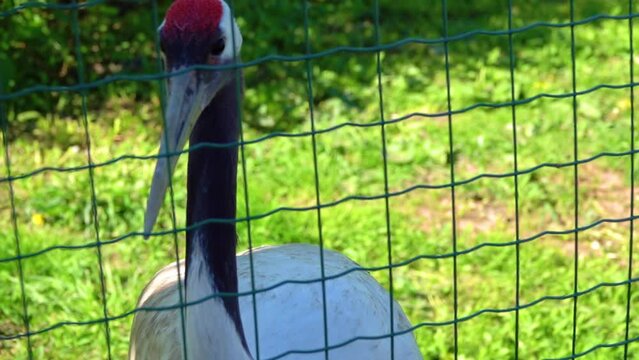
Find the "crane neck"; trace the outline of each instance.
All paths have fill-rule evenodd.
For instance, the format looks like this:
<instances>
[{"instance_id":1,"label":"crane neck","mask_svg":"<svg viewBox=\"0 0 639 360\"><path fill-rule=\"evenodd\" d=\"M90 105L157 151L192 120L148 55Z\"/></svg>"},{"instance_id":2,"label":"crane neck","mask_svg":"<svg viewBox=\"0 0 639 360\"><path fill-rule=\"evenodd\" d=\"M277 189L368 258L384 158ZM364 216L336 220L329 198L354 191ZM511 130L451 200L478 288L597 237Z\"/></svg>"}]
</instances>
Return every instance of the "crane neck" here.
<instances>
[{"instance_id":1,"label":"crane neck","mask_svg":"<svg viewBox=\"0 0 639 360\"><path fill-rule=\"evenodd\" d=\"M187 302L195 301L212 293L237 293L238 287L236 256L236 227L234 222L223 222L236 219L236 184L238 153L237 145L219 147L205 146L189 151L187 189L187 202L186 283ZM194 344L192 340L187 345L187 349L200 349L208 358L249 358L240 315L238 298L234 296L219 296L196 306L187 308L187 326L193 333L189 338L202 343ZM239 135L239 95L237 82L233 79L221 89L201 114L190 136L190 148L206 143L225 144L237 143ZM206 344L212 337L216 345ZM219 356L213 357L208 346Z\"/></svg>"}]
</instances>

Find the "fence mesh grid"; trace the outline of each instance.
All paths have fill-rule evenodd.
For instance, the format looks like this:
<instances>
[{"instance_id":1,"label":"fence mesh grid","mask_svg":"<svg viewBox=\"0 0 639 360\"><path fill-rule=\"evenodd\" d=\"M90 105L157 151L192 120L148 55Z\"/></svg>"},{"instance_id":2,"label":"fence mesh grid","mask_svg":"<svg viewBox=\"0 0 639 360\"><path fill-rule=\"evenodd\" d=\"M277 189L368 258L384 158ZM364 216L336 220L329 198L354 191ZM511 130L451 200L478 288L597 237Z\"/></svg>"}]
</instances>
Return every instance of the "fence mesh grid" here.
<instances>
[{"instance_id":1,"label":"fence mesh grid","mask_svg":"<svg viewBox=\"0 0 639 360\"><path fill-rule=\"evenodd\" d=\"M39 85L10 92L0 91L0 106L6 173L0 182L8 184L16 255L0 258L0 264L15 263L18 270L25 332L0 335L0 341L26 339L29 358L33 358L32 337L42 336L61 327L103 324L108 359L112 358L111 349L110 322L130 316L139 311L159 311L180 308L184 343L188 344L184 332L184 307L203 302L214 297L233 295L255 295L289 283L302 284L320 282L325 300L325 281L343 276L354 271L388 271L391 309L393 305L393 269L406 266L421 259L453 259L454 318L447 321L415 322L411 328L401 332L393 332L392 317L389 333L378 337L357 337L340 344L329 345L328 334L331 330L324 316L324 348L309 351L295 350L279 355L275 359L298 353L324 352L328 358L329 350L343 346L359 339L390 338L392 347L394 336L425 327L453 326L454 332L454 357L458 357L458 325L483 314L515 313L514 332L514 354L519 357L520 311L546 301L572 300L572 352L560 359L580 358L602 348L623 347L625 359L629 356L628 346L639 338L630 336L631 287L639 278L633 277L634 183L634 176L630 176L630 212L627 217L602 219L586 224L579 224L579 166L601 158L630 158L630 174L634 174L635 147L634 141L634 67L633 26L633 0L628 0L628 15L595 15L582 20L575 20L575 0L570 0L570 21L565 23L537 22L518 28L513 27L513 0L508 0L508 29L496 31L478 30L449 36L447 1L442 0L442 37L435 39L411 37L385 44L381 42L380 9L379 0L374 1L373 8L376 45L369 47L338 47L318 52L312 52L312 37L309 31L309 1L304 0L305 56L270 55L236 65L222 66L193 66L178 73L196 70L234 69L240 82L239 70L268 62L304 62L306 71L307 97L310 114L310 131L297 133L275 132L247 141L242 130L239 142L230 144L202 144L183 151L161 156L170 156L195 150L200 147L240 147L246 215L230 221L246 222L248 245L252 249L251 221L268 217L280 212L296 212L315 211L320 249L324 247L322 225L322 210L353 200L385 200L387 266L361 267L326 277L322 260L322 277L309 281L285 281L267 288L238 294L215 294L191 303L185 303L180 290L180 303L170 307L135 309L119 314L111 314L107 305L108 289L105 282L102 248L132 237L141 237L144 233L132 232L107 240L101 239L98 221L94 171L126 159L155 160L157 156L124 155L101 163L92 160L87 101L87 91L121 80L162 82L171 75L164 72L158 55L158 73L149 75L121 74L90 82L85 81L78 14L81 10L105 4L107 0L95 0L79 3L75 0L67 4L27 2L0 13L0 20L34 9L69 11L73 33L79 81L74 86L55 86ZM448 145L451 155L454 150L453 128L455 124L453 117L480 108L511 108L513 172L504 173L482 173L463 180L456 179L454 157L450 162L450 182L441 184L419 184L394 192L389 190L386 143L386 126L406 121L416 117L431 118L446 117L448 124ZM30 172L13 174L8 136L10 123L4 103L33 93L67 92L80 93L82 100L82 124L86 145L87 165L63 167L43 167ZM91 214L96 241L78 245L56 245L33 252L24 253L21 248L13 184L44 172L75 172L86 171L91 192ZM62 252L95 247L104 317L82 321L62 321L43 328L31 328L24 283L23 260L55 251ZM312 142L315 190L315 206L281 207L256 215L250 212L244 147L276 137L301 138L310 137ZM314 112L312 61L339 53L372 53L376 55L379 121L368 123L345 122L328 128L317 129ZM345 127L379 127L383 162L384 193L370 196L352 195L330 202L323 202L320 190L316 136L335 131ZM441 44L444 50L447 102L447 111L438 113L415 112L392 119L385 119L381 53L411 44ZM458 109L452 107L449 56L449 44L469 39L478 35L507 36L510 77L510 101L498 103L482 102ZM419 189L450 189L452 253L420 254L404 261L392 262L391 200ZM514 181L515 239L508 242L484 242L459 251L457 245L456 188L486 178L510 178ZM539 28L570 28L572 93L541 93L517 100L515 89L516 65L513 39L514 35ZM515 306L506 308L485 308L465 316L458 314L458 257L486 247L516 247L516 279ZM547 162L523 169L518 165L517 106L543 99L571 99L572 105L573 161L558 163ZM628 64L630 77L627 84L601 84L578 92L577 84L575 27L601 20L628 21L629 45ZM546 230L529 237L520 237L520 213L519 177L544 168L572 168L574 177L574 227L563 230ZM602 89L628 89L630 94L630 149L622 152L602 152L580 160L578 154L579 98ZM574 235L574 277L572 293L559 296L543 296L526 303L520 303L520 245L548 235ZM625 281L605 282L586 288L579 287L579 233L606 223L627 223L629 227L628 275ZM625 338L614 342L603 342L581 352L577 352L578 306L580 297L603 287L627 287ZM155 232L151 236L173 234L176 261L179 260L178 236L186 231L213 222L229 222L223 219L212 219L183 228L177 226L173 184L169 183L173 229ZM157 0L151 1L154 22L157 27L159 18ZM252 253L249 251L252 277L253 269ZM255 356L260 359L258 342ZM257 315L254 319L257 339ZM156 40L156 50L159 55L159 45Z\"/></svg>"}]
</instances>

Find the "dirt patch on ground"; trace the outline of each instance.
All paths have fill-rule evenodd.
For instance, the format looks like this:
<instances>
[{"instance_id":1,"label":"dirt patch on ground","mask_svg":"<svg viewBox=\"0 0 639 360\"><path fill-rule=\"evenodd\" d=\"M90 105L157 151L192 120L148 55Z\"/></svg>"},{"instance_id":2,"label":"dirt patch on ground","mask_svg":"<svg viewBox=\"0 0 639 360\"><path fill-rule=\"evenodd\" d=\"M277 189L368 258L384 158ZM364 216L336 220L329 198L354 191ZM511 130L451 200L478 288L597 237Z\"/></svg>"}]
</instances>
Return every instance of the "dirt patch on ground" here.
<instances>
[{"instance_id":1,"label":"dirt patch on ground","mask_svg":"<svg viewBox=\"0 0 639 360\"><path fill-rule=\"evenodd\" d=\"M466 186L459 186L456 188L455 203L456 229L472 234L484 233L510 226L514 221L515 214L511 204L506 203L513 199L496 200L487 191L468 191ZM447 187L428 191L422 199L422 204L418 206L419 215L426 220L421 229L426 232L430 231L435 227L449 227L452 220L452 207L451 188ZM449 183L450 179L448 174L427 172L423 172L419 177L423 183L431 185L439 185ZM479 174L480 172L476 166L469 161L462 158L457 161L457 167L463 169L464 174Z\"/></svg>"},{"instance_id":2,"label":"dirt patch on ground","mask_svg":"<svg viewBox=\"0 0 639 360\"><path fill-rule=\"evenodd\" d=\"M602 166L601 161L579 165L579 225L583 226L591 224L601 219L622 219L630 216L630 188L623 172ZM457 230L473 237L483 234L500 231L515 234L514 198L495 199L487 187L477 187L475 191L458 189L456 196L456 208ZM579 256L603 256L624 259L621 253L625 244L628 240L628 222L612 224L607 223L579 233ZM574 200L569 204L548 204L544 209L534 208L523 209L520 205L520 237L526 238L547 230L565 231L574 227ZM425 233L432 230L434 226L450 226L451 218L450 189L441 189L428 196L424 196L423 202L419 207L419 215L425 219L422 229ZM574 234L561 236L543 236L533 241L558 249L567 256L574 256ZM539 180L551 184L571 179L568 173L558 173ZM635 189L634 198L639 194L639 189ZM431 184L430 179L424 178L425 182ZM572 189L572 184L565 189Z\"/></svg>"},{"instance_id":3,"label":"dirt patch on ground","mask_svg":"<svg viewBox=\"0 0 639 360\"><path fill-rule=\"evenodd\" d=\"M459 210L460 215L457 222L458 229L476 234L489 232L498 229L509 228L514 220L514 212L505 205L492 199L476 198L464 199Z\"/></svg>"},{"instance_id":4,"label":"dirt patch on ground","mask_svg":"<svg viewBox=\"0 0 639 360\"><path fill-rule=\"evenodd\" d=\"M624 218L630 216L630 196L631 190L624 178L623 173L599 166L594 162L579 166L579 177L580 199L584 204L580 204L582 214L586 216L589 214L597 214L601 218ZM635 200L639 190L635 187L634 192Z\"/></svg>"},{"instance_id":5,"label":"dirt patch on ground","mask_svg":"<svg viewBox=\"0 0 639 360\"><path fill-rule=\"evenodd\" d=\"M6 336L10 336L18 334L25 332L24 331L23 327L8 321L0 322L0 335ZM5 355L9 358L15 358L17 351L17 347L10 341L0 341L0 355Z\"/></svg>"}]
</instances>

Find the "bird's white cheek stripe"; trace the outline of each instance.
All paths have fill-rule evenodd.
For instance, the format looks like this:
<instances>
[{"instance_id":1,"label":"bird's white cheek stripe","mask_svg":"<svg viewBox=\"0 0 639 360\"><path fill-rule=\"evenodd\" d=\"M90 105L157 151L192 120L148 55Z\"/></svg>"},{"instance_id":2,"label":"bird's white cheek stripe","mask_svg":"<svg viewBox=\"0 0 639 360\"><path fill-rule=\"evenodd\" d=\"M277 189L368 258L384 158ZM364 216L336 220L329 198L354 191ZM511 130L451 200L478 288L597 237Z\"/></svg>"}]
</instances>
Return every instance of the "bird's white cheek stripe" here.
<instances>
[{"instance_id":1,"label":"bird's white cheek stripe","mask_svg":"<svg viewBox=\"0 0 639 360\"><path fill-rule=\"evenodd\" d=\"M188 359L235 359L240 360L249 359L236 328L219 297L216 297L187 307L186 329L188 338L187 345ZM195 248L189 265L186 290L188 303L197 302L218 292L214 287L212 279L201 249ZM193 243L196 247L201 246L201 241L205 241L200 233L196 233Z\"/></svg>"},{"instance_id":2,"label":"bird's white cheek stripe","mask_svg":"<svg viewBox=\"0 0 639 360\"><path fill-rule=\"evenodd\" d=\"M222 1L223 9L223 14L220 23L220 27L226 39L226 43L232 46L226 46L221 55L223 59L233 60L234 58L239 56L242 43L242 36L238 27L235 21L231 16L231 10L226 2Z\"/></svg>"}]
</instances>

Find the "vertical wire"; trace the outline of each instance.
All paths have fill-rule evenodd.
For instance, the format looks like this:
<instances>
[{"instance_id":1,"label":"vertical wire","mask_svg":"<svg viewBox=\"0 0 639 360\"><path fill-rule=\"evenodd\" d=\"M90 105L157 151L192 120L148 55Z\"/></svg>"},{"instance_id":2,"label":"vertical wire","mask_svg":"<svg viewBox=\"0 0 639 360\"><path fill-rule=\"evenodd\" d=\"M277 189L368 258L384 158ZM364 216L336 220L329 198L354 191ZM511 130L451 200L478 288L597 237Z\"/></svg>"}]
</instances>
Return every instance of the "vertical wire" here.
<instances>
[{"instance_id":1,"label":"vertical wire","mask_svg":"<svg viewBox=\"0 0 639 360\"><path fill-rule=\"evenodd\" d=\"M320 187L317 154L317 146L314 110L313 85L313 79L311 61L307 55L305 62L306 66L308 99L311 127L314 175L316 202L317 224L318 228L321 276L323 316L324 346L324 351L325 359L329 360L328 322L327 318L326 293L324 258L324 246L322 226ZM309 35L309 11L308 0L305 0L303 4L306 54L311 55L311 47Z\"/></svg>"},{"instance_id":2,"label":"vertical wire","mask_svg":"<svg viewBox=\"0 0 639 360\"><path fill-rule=\"evenodd\" d=\"M8 119L4 101L0 101L0 124L2 128L3 141L3 145L5 152L5 165L7 173L11 211L12 226L14 234L18 273L20 285L21 298L23 314L23 321L25 328L27 347L27 351L29 360L33 359L33 352L31 340L29 315L24 282L24 273L21 255L21 251L20 238L17 221L17 216L15 202L15 198L11 168L10 153L9 146ZM0 81L0 95L5 91Z\"/></svg>"},{"instance_id":3,"label":"vertical wire","mask_svg":"<svg viewBox=\"0 0 639 360\"><path fill-rule=\"evenodd\" d=\"M172 232L173 238L175 259L178 278L178 292L180 316L180 321L183 356L185 360L188 359L187 349L186 322L185 290L184 277L181 269L179 265L180 261L180 254L178 238L177 223L175 206L174 191L172 180L172 172L171 167L168 167L169 192L171 211ZM159 73L164 73L164 67L162 63L158 29L159 27L157 0L152 0L152 19L155 30L154 42L156 57L156 64ZM166 113L165 115L166 93L165 80L159 80L160 92L160 111L164 128L166 129ZM164 141L168 143L168 135L165 131ZM162 161L161 154L157 161Z\"/></svg>"},{"instance_id":4,"label":"vertical wire","mask_svg":"<svg viewBox=\"0 0 639 360\"><path fill-rule=\"evenodd\" d=\"M450 163L451 193L452 232L453 262L453 279L454 313L454 358L458 359L458 305L457 250L456 217L455 189L454 150L451 97L450 73L449 52L448 27L448 23L447 0L442 0L442 11L444 38L445 69L446 73L447 106L448 114L449 149Z\"/></svg>"},{"instance_id":5,"label":"vertical wire","mask_svg":"<svg viewBox=\"0 0 639 360\"><path fill-rule=\"evenodd\" d=\"M108 359L112 358L111 350L110 327L108 314L106 288L102 250L102 245L100 237L95 186L94 171L91 149L91 143L88 120L87 99L86 90L81 90L82 106L82 118L85 140L87 148L87 159L91 192L91 201L92 203L91 212L96 239L96 246L99 269L99 275L101 290L103 317L104 316L105 337L107 345L107 351ZM79 9L74 6L72 21L72 30L74 34L75 48L75 54L78 70L78 83L82 85L85 81L84 74L85 72L83 58L81 52L81 43L79 23ZM76 5L77 0L73 0L73 4Z\"/></svg>"},{"instance_id":6,"label":"vertical wire","mask_svg":"<svg viewBox=\"0 0 639 360\"><path fill-rule=\"evenodd\" d=\"M247 233L249 249L249 259L251 283L251 290L253 313L255 343L256 348L254 356L257 360L261 359L260 358L258 319L257 304L257 299L255 285L255 279L253 245L251 225L248 179L247 175L243 123L243 115L241 103L242 93L241 89L242 83L241 67L238 66L240 57L236 52L236 36L235 31L232 31L231 39L233 46L233 55L236 67L234 66L236 86L236 95L238 99L238 117L240 132L240 152L242 163L243 184L245 209L246 213ZM231 18L235 20L234 11L234 1L230 0Z\"/></svg>"},{"instance_id":7,"label":"vertical wire","mask_svg":"<svg viewBox=\"0 0 639 360\"><path fill-rule=\"evenodd\" d=\"M579 188L578 171L578 131L577 103L576 82L576 61L574 11L574 0L570 0L571 44L572 81L573 129L573 160L575 161L574 168L574 228L579 229L579 197L578 192ZM574 284L573 293L578 293L578 278L579 256L578 248L579 240L579 232L575 230L574 235ZM573 296L573 313L572 340L571 351L573 357L576 351L577 333L577 322L578 296Z\"/></svg>"},{"instance_id":8,"label":"vertical wire","mask_svg":"<svg viewBox=\"0 0 639 360\"><path fill-rule=\"evenodd\" d=\"M386 222L388 265L390 292L389 290L390 328L390 341L391 359L395 359L394 342L394 292L392 266L392 240L390 210L389 186L386 141L385 118L382 78L382 73L381 50L378 49L381 44L380 17L380 7L379 0L375 0L375 9L374 13L375 21L375 34L377 50L376 51L377 73L377 79L379 98L380 122L383 164L385 204L385 212Z\"/></svg>"},{"instance_id":9,"label":"vertical wire","mask_svg":"<svg viewBox=\"0 0 639 360\"><path fill-rule=\"evenodd\" d=\"M509 0L508 9L508 29L509 51L510 82L511 88L511 98L512 104L511 109L512 121L513 143L514 176L515 198L515 218L516 252L516 281L515 304L515 359L519 359L519 343L520 321L519 307L520 307L520 226L519 215L519 191L518 168L517 124L515 98L515 62L513 38L513 0Z\"/></svg>"},{"instance_id":10,"label":"vertical wire","mask_svg":"<svg viewBox=\"0 0 639 360\"><path fill-rule=\"evenodd\" d=\"M630 181L631 185L630 198L629 249L628 258L628 273L627 296L626 308L625 331L624 359L628 358L630 316L631 308L631 295L633 268L634 230L634 191L635 183L634 179L635 167L635 156L634 152L635 146L634 134L635 130L634 115L634 60L633 29L633 0L628 0L629 26L629 58L630 98L630 125L631 129L630 134Z\"/></svg>"}]
</instances>

